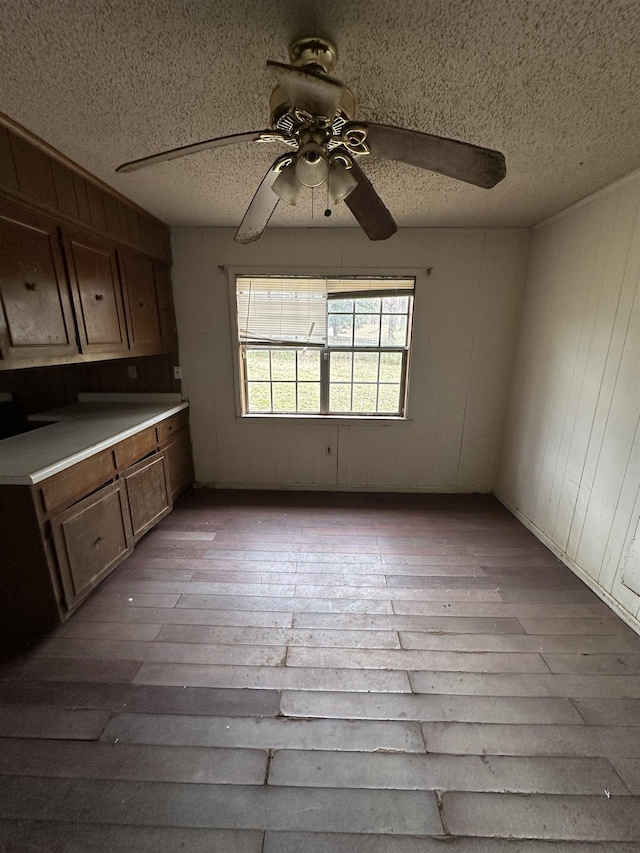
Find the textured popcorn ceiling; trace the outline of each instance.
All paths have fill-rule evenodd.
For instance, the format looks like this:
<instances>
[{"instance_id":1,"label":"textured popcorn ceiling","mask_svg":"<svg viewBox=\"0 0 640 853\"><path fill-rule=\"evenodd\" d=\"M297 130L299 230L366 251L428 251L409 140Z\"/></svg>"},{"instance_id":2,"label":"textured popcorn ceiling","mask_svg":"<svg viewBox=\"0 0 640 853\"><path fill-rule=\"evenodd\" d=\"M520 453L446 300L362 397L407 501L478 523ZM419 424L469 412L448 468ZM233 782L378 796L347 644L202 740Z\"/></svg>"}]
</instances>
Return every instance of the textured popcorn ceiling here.
<instances>
[{"instance_id":1,"label":"textured popcorn ceiling","mask_svg":"<svg viewBox=\"0 0 640 853\"><path fill-rule=\"evenodd\" d=\"M361 164L400 226L529 226L640 166L640 4L639 0L352 0L101 0L4 0L0 5L0 110L170 225L237 225L268 165L283 150L276 144L254 143L203 153L131 174L115 175L119 163L201 139L267 127L271 80L265 60L288 61L288 43L301 35L326 35L337 43L340 58L334 74L356 94L359 117L456 138L504 151L508 178L493 190L482 190L406 165L366 157ZM309 195L296 209L281 202L270 224L277 226L356 225L344 204L329 221L322 216L325 199Z\"/></svg>"}]
</instances>

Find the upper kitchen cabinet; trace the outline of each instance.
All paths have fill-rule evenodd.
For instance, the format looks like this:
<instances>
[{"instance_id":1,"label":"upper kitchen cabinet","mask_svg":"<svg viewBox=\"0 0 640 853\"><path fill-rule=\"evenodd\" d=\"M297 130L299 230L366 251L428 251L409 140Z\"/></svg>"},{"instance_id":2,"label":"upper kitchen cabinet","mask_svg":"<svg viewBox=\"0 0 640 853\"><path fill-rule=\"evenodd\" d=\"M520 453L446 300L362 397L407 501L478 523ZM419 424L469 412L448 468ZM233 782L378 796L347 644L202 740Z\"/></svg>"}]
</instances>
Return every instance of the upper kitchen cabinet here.
<instances>
[{"instance_id":1,"label":"upper kitchen cabinet","mask_svg":"<svg viewBox=\"0 0 640 853\"><path fill-rule=\"evenodd\" d=\"M111 245L80 233L75 233L65 229L63 233L63 243L69 272L82 352L91 353L102 353L109 352L126 354L129 348L126 325L122 289L115 248Z\"/></svg>"},{"instance_id":2,"label":"upper kitchen cabinet","mask_svg":"<svg viewBox=\"0 0 640 853\"><path fill-rule=\"evenodd\" d=\"M171 255L168 227L6 117L0 115L0 370L178 352L170 273Z\"/></svg>"},{"instance_id":3,"label":"upper kitchen cabinet","mask_svg":"<svg viewBox=\"0 0 640 853\"><path fill-rule=\"evenodd\" d=\"M163 348L160 315L156 286L156 280L153 260L147 256L121 248L118 252L121 277L124 285L127 303L127 317L130 347L132 354L143 355L161 352Z\"/></svg>"},{"instance_id":4,"label":"upper kitchen cabinet","mask_svg":"<svg viewBox=\"0 0 640 853\"><path fill-rule=\"evenodd\" d=\"M4 362L73 356L79 353L67 279L61 250L58 242L57 223L52 219L30 208L0 197L0 296L2 307L0 314L0 348Z\"/></svg>"}]
</instances>

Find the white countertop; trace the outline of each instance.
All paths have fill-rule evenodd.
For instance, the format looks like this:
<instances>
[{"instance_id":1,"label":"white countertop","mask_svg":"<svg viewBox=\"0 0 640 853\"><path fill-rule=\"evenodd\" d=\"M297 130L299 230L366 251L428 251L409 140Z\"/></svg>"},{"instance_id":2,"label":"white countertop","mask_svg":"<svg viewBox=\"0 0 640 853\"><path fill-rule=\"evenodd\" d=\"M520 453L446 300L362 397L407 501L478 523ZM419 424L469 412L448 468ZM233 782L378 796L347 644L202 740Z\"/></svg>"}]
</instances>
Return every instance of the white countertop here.
<instances>
[{"instance_id":1,"label":"white countertop","mask_svg":"<svg viewBox=\"0 0 640 853\"><path fill-rule=\"evenodd\" d=\"M133 395L83 394L78 403L28 417L32 422L43 421L50 425L0 441L0 484L34 484L75 464L188 407L177 394L143 394Z\"/></svg>"}]
</instances>

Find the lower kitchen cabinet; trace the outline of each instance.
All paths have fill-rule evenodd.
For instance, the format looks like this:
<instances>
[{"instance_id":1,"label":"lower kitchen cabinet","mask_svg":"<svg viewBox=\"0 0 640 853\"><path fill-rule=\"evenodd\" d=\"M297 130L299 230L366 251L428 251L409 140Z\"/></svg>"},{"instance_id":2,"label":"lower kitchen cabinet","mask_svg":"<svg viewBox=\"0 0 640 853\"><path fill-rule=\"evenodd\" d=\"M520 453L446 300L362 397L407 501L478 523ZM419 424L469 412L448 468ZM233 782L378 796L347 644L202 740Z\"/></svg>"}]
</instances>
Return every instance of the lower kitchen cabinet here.
<instances>
[{"instance_id":1,"label":"lower kitchen cabinet","mask_svg":"<svg viewBox=\"0 0 640 853\"><path fill-rule=\"evenodd\" d=\"M187 410L184 410L157 425L157 437L159 448L166 456L169 475L171 497L173 501L187 488L192 484L194 478Z\"/></svg>"},{"instance_id":2,"label":"lower kitchen cabinet","mask_svg":"<svg viewBox=\"0 0 640 853\"><path fill-rule=\"evenodd\" d=\"M187 411L181 411L114 444L34 485L0 485L0 634L41 633L64 621L111 571L131 553L136 542L173 508L173 500L193 481Z\"/></svg>"},{"instance_id":3,"label":"lower kitchen cabinet","mask_svg":"<svg viewBox=\"0 0 640 853\"><path fill-rule=\"evenodd\" d=\"M120 562L132 551L133 537L128 505L122 480L107 485L53 518L51 524L56 556L64 593L65 603L69 608L82 598Z\"/></svg>"},{"instance_id":4,"label":"lower kitchen cabinet","mask_svg":"<svg viewBox=\"0 0 640 853\"><path fill-rule=\"evenodd\" d=\"M172 502L168 466L166 456L162 453L157 453L135 465L124 473L123 480L127 494L133 540L136 541L162 518L172 510Z\"/></svg>"},{"instance_id":5,"label":"lower kitchen cabinet","mask_svg":"<svg viewBox=\"0 0 640 853\"><path fill-rule=\"evenodd\" d=\"M194 482L190 437L188 429L184 429L172 438L162 448L163 452L167 459L167 464L169 475L171 500L175 501L178 496Z\"/></svg>"}]
</instances>

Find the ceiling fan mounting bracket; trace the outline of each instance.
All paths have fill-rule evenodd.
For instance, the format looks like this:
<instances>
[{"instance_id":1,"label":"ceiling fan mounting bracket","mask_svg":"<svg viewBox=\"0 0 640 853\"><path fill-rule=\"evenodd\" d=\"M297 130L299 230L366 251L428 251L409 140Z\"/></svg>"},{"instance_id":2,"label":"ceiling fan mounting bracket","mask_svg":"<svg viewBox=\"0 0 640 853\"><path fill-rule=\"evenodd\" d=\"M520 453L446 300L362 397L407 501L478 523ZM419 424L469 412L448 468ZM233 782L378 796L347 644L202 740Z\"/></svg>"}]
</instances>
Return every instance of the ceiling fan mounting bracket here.
<instances>
[{"instance_id":1,"label":"ceiling fan mounting bracket","mask_svg":"<svg viewBox=\"0 0 640 853\"><path fill-rule=\"evenodd\" d=\"M289 54L292 65L299 67L304 67L314 71L326 74L331 74L337 63L337 49L334 43L323 37L311 37L307 36L296 40L290 45Z\"/></svg>"}]
</instances>

